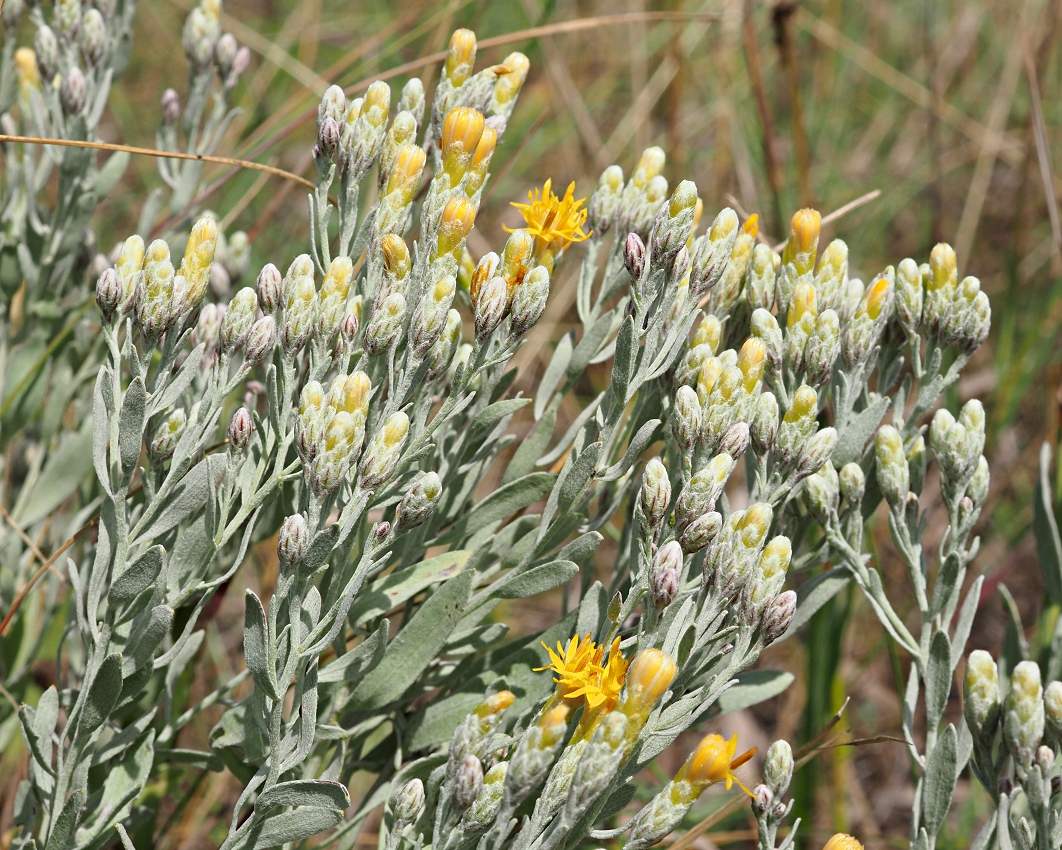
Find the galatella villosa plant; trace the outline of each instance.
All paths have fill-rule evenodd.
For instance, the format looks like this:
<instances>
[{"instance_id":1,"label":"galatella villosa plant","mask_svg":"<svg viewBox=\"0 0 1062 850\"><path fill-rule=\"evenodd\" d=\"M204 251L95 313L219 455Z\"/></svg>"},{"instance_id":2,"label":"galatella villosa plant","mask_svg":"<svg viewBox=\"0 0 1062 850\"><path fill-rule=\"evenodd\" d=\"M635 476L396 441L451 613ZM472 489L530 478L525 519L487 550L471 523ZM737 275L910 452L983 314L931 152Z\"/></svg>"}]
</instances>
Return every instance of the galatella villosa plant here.
<instances>
[{"instance_id":1,"label":"galatella villosa plant","mask_svg":"<svg viewBox=\"0 0 1062 850\"><path fill-rule=\"evenodd\" d=\"M293 845L306 839L351 848L370 814L382 812L380 850L551 850L607 840L644 850L677 829L707 786L739 787L749 795L762 850L792 847L787 796L799 759L785 740L773 743L752 791L737 773L753 754L708 728L710 718L777 695L793 677L778 671L744 672L852 581L910 663L902 730L917 783L910 846L933 848L966 763L999 804L974 846L1058 847L1060 836L1056 757L1062 731L1062 687L1024 660L1003 689L995 661L976 651L967 665L964 723L944 724L951 680L964 655L982 582L964 583L978 544L971 534L989 487L981 404L929 414L989 332L989 302L946 244L863 282L848 275L848 247L838 239L819 251L820 214L799 210L780 255L758 238L757 220L724 208L701 230L702 202L692 181L668 187L660 148L646 149L629 177L610 165L588 200L547 180L516 207L526 223L477 260L465 246L530 63L520 52L477 72L475 35L455 32L432 100L415 78L397 96L381 81L353 100L333 85L318 107L307 250L264 265L253 286L238 287L250 264L247 236L223 233L213 215L183 218L200 185L201 161L162 164L174 232L125 238L110 259L95 258L97 317L87 313L76 324L85 380L60 396L26 394L33 430L25 436L29 469L11 472L5 495L16 521L37 537L53 522L71 542L28 606L30 551L13 531L2 542L19 578L1 582L13 648L3 659L5 688L24 696L17 718L30 763L16 801L14 847L149 846L158 836L144 792L163 770L230 771L243 787L216 841L225 850ZM3 121L62 138L93 138L131 26L132 4L62 2L49 29L35 7L36 52L5 47ZM4 280L82 298L88 205L75 195L109 192L123 166L71 149L57 162L72 181L46 225L26 187L40 186L56 154L9 144L9 173L29 168L27 180L5 182ZM205 0L190 13L183 38L191 69L185 106L172 89L161 97L160 150L213 152L231 120L227 97L250 58L221 27L218 0ZM221 588L238 585L250 547L275 537L280 576L268 595L245 590L244 671L192 702L187 685L212 627L204 613ZM516 392L512 357L544 314L560 270L573 263L577 328L560 339L530 396ZM864 523L882 502L919 609L916 626L899 614L864 549ZM541 633L510 638L500 604L563 587L564 610ZM702 736L672 780L635 806L636 778L662 751L695 726ZM929 461L937 464L950 526L934 559L923 549L921 493ZM609 384L560 429L562 405L594 364L611 369ZM45 637L58 657L55 683L33 691L29 662ZM147 201L139 230L150 233L163 204L159 193ZM221 707L205 748L187 731ZM356 770L373 778L354 802L348 787ZM75 95L77 51L93 64ZM517 442L513 420L522 409L532 422ZM835 835L830 850L860 847L852 836ZM17 21L23 4L8 0L4 18ZM786 590L793 572L814 575Z\"/></svg>"}]
</instances>

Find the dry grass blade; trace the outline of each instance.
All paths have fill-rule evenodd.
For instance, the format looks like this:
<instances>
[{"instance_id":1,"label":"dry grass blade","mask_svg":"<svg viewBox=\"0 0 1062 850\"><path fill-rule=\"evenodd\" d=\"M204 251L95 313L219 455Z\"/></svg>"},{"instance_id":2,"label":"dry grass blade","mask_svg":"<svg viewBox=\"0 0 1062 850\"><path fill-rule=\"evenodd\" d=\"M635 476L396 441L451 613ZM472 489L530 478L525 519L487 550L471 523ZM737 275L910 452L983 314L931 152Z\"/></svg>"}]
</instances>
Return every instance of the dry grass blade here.
<instances>
[{"instance_id":1,"label":"dry grass blade","mask_svg":"<svg viewBox=\"0 0 1062 850\"><path fill-rule=\"evenodd\" d=\"M970 138L982 145L990 148L1011 165L1019 164L1021 160L1020 144L1004 133L995 133L947 102L937 101L929 89L883 60L867 48L844 35L829 23L812 15L801 6L794 16L797 23L818 41L844 55L864 71L874 76L923 108L934 110L940 119L958 129Z\"/></svg>"},{"instance_id":2,"label":"dry grass blade","mask_svg":"<svg viewBox=\"0 0 1062 850\"><path fill-rule=\"evenodd\" d=\"M130 154L182 160L193 160L209 163L234 166L241 169L256 170L298 183L311 189L315 189L315 184L303 177L273 166L235 158L211 155L163 151L121 144L14 135L0 134L0 143L7 142L93 149L97 150L126 152Z\"/></svg>"},{"instance_id":3,"label":"dry grass blade","mask_svg":"<svg viewBox=\"0 0 1062 850\"><path fill-rule=\"evenodd\" d=\"M1062 228L1053 173L1048 146L1040 93L1035 66L1031 55L1027 51L1024 55L1026 72L1030 87L1032 111L1032 121L1039 165L1047 204L1053 239L1058 249L1062 251Z\"/></svg>"},{"instance_id":4,"label":"dry grass blade","mask_svg":"<svg viewBox=\"0 0 1062 850\"><path fill-rule=\"evenodd\" d=\"M982 144L977 160L954 241L954 247L957 255L962 258L968 258L975 237L989 189L998 151L990 145ZM1007 53L988 117L988 133L998 136L1004 131L1020 76L1021 60L1026 51L1025 26L1021 25L1016 30Z\"/></svg>"},{"instance_id":5,"label":"dry grass blade","mask_svg":"<svg viewBox=\"0 0 1062 850\"><path fill-rule=\"evenodd\" d=\"M4 507L0 504L0 514L4 519L31 551L36 559L43 563L47 561L47 559L40 550L36 543L32 540ZM52 567L52 573L62 580L62 575Z\"/></svg>"}]
</instances>

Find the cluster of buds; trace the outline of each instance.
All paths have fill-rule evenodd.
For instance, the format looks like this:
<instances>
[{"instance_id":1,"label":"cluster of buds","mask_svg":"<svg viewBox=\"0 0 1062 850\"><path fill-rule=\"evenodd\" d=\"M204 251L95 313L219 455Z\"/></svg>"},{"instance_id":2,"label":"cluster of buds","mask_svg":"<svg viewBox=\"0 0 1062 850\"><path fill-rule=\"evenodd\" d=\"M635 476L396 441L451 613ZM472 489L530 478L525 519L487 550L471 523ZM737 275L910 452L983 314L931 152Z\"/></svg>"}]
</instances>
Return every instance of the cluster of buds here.
<instances>
[{"instance_id":1,"label":"cluster of buds","mask_svg":"<svg viewBox=\"0 0 1062 850\"><path fill-rule=\"evenodd\" d=\"M764 781L752 789L753 800L752 807L761 831L768 839L767 847L774 848L778 829L782 822L789 814L793 806L793 801L785 802L784 797L789 789L795 765L791 746L784 740L777 740L768 749L763 765L763 773Z\"/></svg>"},{"instance_id":2,"label":"cluster of buds","mask_svg":"<svg viewBox=\"0 0 1062 850\"><path fill-rule=\"evenodd\" d=\"M711 291L708 307L711 314L723 318L730 316L738 306L743 284L750 270L752 261L756 256L757 236L759 230L758 215L750 215L741 226L737 227L737 216L731 212L730 220L726 223L732 226L733 232L712 256L711 265L717 280ZM770 301L774 301L774 267L773 260L770 264ZM710 287L696 286L695 278L691 278L691 292L707 291ZM698 269L698 251L694 251L694 268Z\"/></svg>"},{"instance_id":3,"label":"cluster of buds","mask_svg":"<svg viewBox=\"0 0 1062 850\"><path fill-rule=\"evenodd\" d=\"M996 662L987 652L977 650L969 654L964 682L963 714L974 740L974 750L970 767L988 792L995 794L1014 778L1025 792L1034 813L1048 810L1050 799L1059 792L1062 781L1055 757L1062 747L1062 682L1052 681L1043 687L1039 665L1031 661L1021 661L1012 670L1008 690L1002 695ZM1007 769L1008 755L1013 761L1013 774Z\"/></svg>"},{"instance_id":4,"label":"cluster of buds","mask_svg":"<svg viewBox=\"0 0 1062 850\"><path fill-rule=\"evenodd\" d=\"M666 159L664 151L658 147L650 147L643 152L630 178L623 187L613 208L612 218L620 233L627 234L633 233L644 243L668 194L668 183L661 173Z\"/></svg>"},{"instance_id":5,"label":"cluster of buds","mask_svg":"<svg viewBox=\"0 0 1062 850\"><path fill-rule=\"evenodd\" d=\"M950 412L943 408L937 411L932 420L929 430L929 448L941 470L942 488L947 496L961 498L965 496L971 499L970 509L979 509L987 493L989 471L987 462L982 453L985 445L985 416L982 404L976 398L965 403L957 419Z\"/></svg>"},{"instance_id":6,"label":"cluster of buds","mask_svg":"<svg viewBox=\"0 0 1062 850\"><path fill-rule=\"evenodd\" d=\"M767 359L767 349L762 340L750 337L738 352L730 349L716 353L715 348L719 343L719 321L712 315L702 322L694 338L694 345L677 367L676 380L681 384L675 395L672 426L680 445L695 457L710 456L723 449L736 459L747 448L750 437L750 422L756 408Z\"/></svg>"},{"instance_id":7,"label":"cluster of buds","mask_svg":"<svg viewBox=\"0 0 1062 850\"><path fill-rule=\"evenodd\" d=\"M931 252L929 263L920 267L916 276L913 261L906 261L900 289L901 313L905 330L912 334L921 331L944 347L955 344L966 354L972 354L987 338L991 323L991 312L987 295L981 291L979 282L974 276L958 280L956 255L951 246L942 243L935 246Z\"/></svg>"},{"instance_id":8,"label":"cluster of buds","mask_svg":"<svg viewBox=\"0 0 1062 850\"><path fill-rule=\"evenodd\" d=\"M535 265L533 250L535 242L526 229L516 229L511 233L500 257L493 251L483 256L470 277L469 294L472 305L477 342L484 342L509 319L508 330L511 337L522 336L535 325L544 313L550 289L550 271L545 265Z\"/></svg>"},{"instance_id":9,"label":"cluster of buds","mask_svg":"<svg viewBox=\"0 0 1062 850\"><path fill-rule=\"evenodd\" d=\"M370 379L362 372L356 371L349 375L341 375L334 379L327 393L319 382L311 381L302 388L296 423L296 447L303 462L304 474L317 497L322 498L340 485L358 459L364 439L371 387Z\"/></svg>"}]
</instances>

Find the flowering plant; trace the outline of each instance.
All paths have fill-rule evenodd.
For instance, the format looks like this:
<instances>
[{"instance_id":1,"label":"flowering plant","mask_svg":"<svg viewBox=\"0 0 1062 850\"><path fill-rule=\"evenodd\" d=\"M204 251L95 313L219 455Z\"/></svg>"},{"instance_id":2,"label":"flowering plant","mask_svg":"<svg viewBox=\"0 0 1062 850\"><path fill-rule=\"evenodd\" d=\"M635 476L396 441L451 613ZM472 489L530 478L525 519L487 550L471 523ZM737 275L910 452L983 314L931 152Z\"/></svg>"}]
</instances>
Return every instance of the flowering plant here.
<instances>
[{"instance_id":1,"label":"flowering plant","mask_svg":"<svg viewBox=\"0 0 1062 850\"><path fill-rule=\"evenodd\" d=\"M16 717L29 765L16 801L12 847L151 846L160 828L148 789L171 769L232 774L241 787L216 841L225 850L317 842L352 848L369 817L381 817L379 846L543 850L613 839L642 850L675 831L709 785L746 790L764 850L793 846L797 823L778 841L797 757L783 740L768 749L761 783L742 782L737 741L708 731L670 782L635 807L636 777L685 732L782 692L792 675L748 668L852 582L910 662L902 732L917 780L910 846L933 848L966 763L999 801L977 844L1059 845L1056 752L1062 685L1042 686L1032 661L1015 666L1002 710L996 662L975 652L968 667L965 722L946 724L943 710L970 634L981 579L962 592L978 543L971 533L988 489L981 404L928 415L990 330L989 302L946 244L884 270L866 285L848 275L848 246L836 239L819 252L820 213L797 211L780 254L758 237L758 218L723 209L702 229L704 203L690 180L669 188L662 150L649 147L628 176L612 164L587 199L535 188L500 251L472 257L467 241L530 63L520 52L477 72L475 35L455 32L432 100L416 77L395 98L381 81L353 100L333 85L318 107L307 251L266 264L248 286L249 240L206 213L151 240L132 234L108 257L83 251L93 201L112 187L125 161L63 153L58 205L47 216L34 179L4 182L4 291L77 305L78 374L56 368L62 391L22 395L25 462L5 493L14 527L2 543L17 566L2 579L5 687L23 700ZM50 26L34 7L35 53L6 40L0 106L7 129L92 141L128 39L133 3L59 1ZM226 100L249 57L221 27L218 0L201 0L183 32L190 73L186 104L170 89L161 97L160 150L191 155L161 168L176 213L196 197L203 153L215 150L231 117ZM213 633L205 611L228 585L244 586L243 672L190 699L197 655ZM547 310L551 288L574 263L578 330L560 339L530 397L513 391L512 357ZM865 520L883 501L919 607L914 631L897 611L864 547ZM938 465L951 525L930 570L919 499L930 460ZM501 603L563 589L563 612L537 634L510 636ZM609 384L561 429L561 406L593 364L610 368ZM280 570L274 587L260 595L242 582L249 551L274 545ZM51 168L54 155L13 141L7 151L13 169ZM55 681L37 689L29 665L43 643L58 653ZM36 569L33 537L58 528L68 540ZM5 347L21 345L10 299L4 318ZM152 196L138 230L151 232L163 202ZM365 793L350 795L355 772L372 776ZM206 742L193 730L220 707ZM5 20L17 20L23 5L7 0ZM855 839L836 835L827 847L856 847ZM517 444L518 412L533 420ZM82 281L95 279L95 313ZM39 579L38 605L23 604Z\"/></svg>"}]
</instances>

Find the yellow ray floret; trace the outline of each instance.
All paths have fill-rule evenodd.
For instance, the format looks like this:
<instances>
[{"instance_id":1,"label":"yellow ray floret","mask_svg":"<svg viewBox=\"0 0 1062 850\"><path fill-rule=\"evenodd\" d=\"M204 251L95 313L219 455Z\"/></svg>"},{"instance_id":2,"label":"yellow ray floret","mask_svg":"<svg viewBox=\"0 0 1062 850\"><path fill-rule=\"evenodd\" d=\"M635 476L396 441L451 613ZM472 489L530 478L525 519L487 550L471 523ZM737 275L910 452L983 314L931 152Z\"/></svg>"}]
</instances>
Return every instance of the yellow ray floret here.
<instances>
[{"instance_id":1,"label":"yellow ray floret","mask_svg":"<svg viewBox=\"0 0 1062 850\"><path fill-rule=\"evenodd\" d=\"M586 199L574 199L575 182L569 185L562 199L552 192L551 179L547 179L541 191L534 189L528 193L529 203L511 203L520 211L526 222L526 229L535 239L535 253L540 263L547 263L573 243L586 240L591 235L581 230L587 219L588 211L582 207ZM507 232L514 232L511 228L506 227Z\"/></svg>"},{"instance_id":2,"label":"yellow ray floret","mask_svg":"<svg viewBox=\"0 0 1062 850\"><path fill-rule=\"evenodd\" d=\"M603 708L605 712L611 711L617 704L625 680L629 662L619 650L619 637L612 642L607 659L604 658L604 646L597 646L587 634L581 639L577 636L573 637L565 647L558 641L557 651L542 643L550 658L551 664L536 669L536 671L551 670L556 674L554 681L558 684L557 693L563 699L583 699L589 709Z\"/></svg>"}]
</instances>

